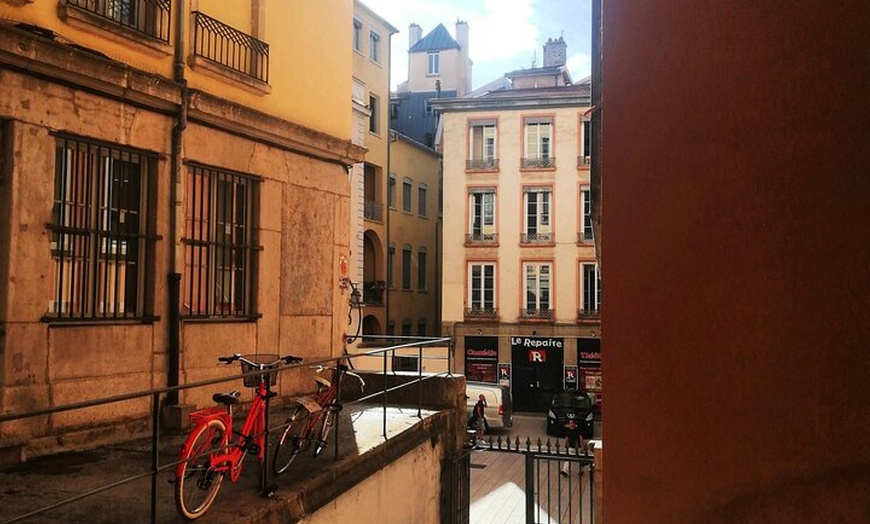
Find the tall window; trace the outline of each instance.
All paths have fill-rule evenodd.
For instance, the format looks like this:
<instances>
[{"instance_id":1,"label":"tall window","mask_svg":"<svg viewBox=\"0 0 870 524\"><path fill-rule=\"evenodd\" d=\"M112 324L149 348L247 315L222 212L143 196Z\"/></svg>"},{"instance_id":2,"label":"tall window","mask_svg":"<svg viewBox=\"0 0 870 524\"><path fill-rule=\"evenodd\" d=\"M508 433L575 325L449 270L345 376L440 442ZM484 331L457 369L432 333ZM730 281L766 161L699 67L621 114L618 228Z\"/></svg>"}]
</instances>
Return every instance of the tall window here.
<instances>
[{"instance_id":1,"label":"tall window","mask_svg":"<svg viewBox=\"0 0 870 524\"><path fill-rule=\"evenodd\" d=\"M582 214L581 219L582 228L580 238L581 242L593 242L593 234L591 212L591 195L589 187L582 187L580 191L581 209Z\"/></svg>"},{"instance_id":2,"label":"tall window","mask_svg":"<svg viewBox=\"0 0 870 524\"><path fill-rule=\"evenodd\" d=\"M196 165L192 165L189 171L185 196L185 228L183 241L185 247L184 278L182 284L183 314L187 316L208 317L247 317L255 314L254 293L257 254L255 218L258 207L258 182L255 178Z\"/></svg>"},{"instance_id":3,"label":"tall window","mask_svg":"<svg viewBox=\"0 0 870 524\"><path fill-rule=\"evenodd\" d=\"M582 121L582 136L581 149L579 163L581 165L588 165L590 161L592 146L592 140L591 121L587 119Z\"/></svg>"},{"instance_id":4,"label":"tall window","mask_svg":"<svg viewBox=\"0 0 870 524\"><path fill-rule=\"evenodd\" d=\"M467 164L467 169L489 169L498 167L496 156L496 123L494 119L488 120L474 121L470 122L469 135L469 158Z\"/></svg>"},{"instance_id":5,"label":"tall window","mask_svg":"<svg viewBox=\"0 0 870 524\"><path fill-rule=\"evenodd\" d=\"M379 99L376 95L370 94L369 99L369 111L370 109L369 128L370 132L375 133L375 134L379 133Z\"/></svg>"},{"instance_id":6,"label":"tall window","mask_svg":"<svg viewBox=\"0 0 870 524\"><path fill-rule=\"evenodd\" d=\"M426 276L427 268L427 249L424 247L420 247L418 251L418 284L417 288L419 291L423 291L427 290L427 280Z\"/></svg>"},{"instance_id":7,"label":"tall window","mask_svg":"<svg viewBox=\"0 0 870 524\"><path fill-rule=\"evenodd\" d=\"M436 51L434 52L429 52L427 56L427 75L440 75L440 53Z\"/></svg>"},{"instance_id":8,"label":"tall window","mask_svg":"<svg viewBox=\"0 0 870 524\"><path fill-rule=\"evenodd\" d=\"M525 295L523 316L548 317L551 307L551 263L524 263L524 293Z\"/></svg>"},{"instance_id":9,"label":"tall window","mask_svg":"<svg viewBox=\"0 0 870 524\"><path fill-rule=\"evenodd\" d=\"M468 285L467 287L469 295L467 299L468 308L472 314L494 314L495 310L496 300L495 263L489 263L473 262L468 264Z\"/></svg>"},{"instance_id":10,"label":"tall window","mask_svg":"<svg viewBox=\"0 0 870 524\"><path fill-rule=\"evenodd\" d=\"M495 210L496 194L494 188L475 188L470 191L469 196L469 220L467 242L493 242L496 240L495 219Z\"/></svg>"},{"instance_id":11,"label":"tall window","mask_svg":"<svg viewBox=\"0 0 870 524\"><path fill-rule=\"evenodd\" d=\"M403 211L410 213L412 210L412 180L406 176L403 180Z\"/></svg>"},{"instance_id":12,"label":"tall window","mask_svg":"<svg viewBox=\"0 0 870 524\"><path fill-rule=\"evenodd\" d=\"M378 32L371 30L370 33L370 59L375 62L380 64L380 36Z\"/></svg>"},{"instance_id":13,"label":"tall window","mask_svg":"<svg viewBox=\"0 0 870 524\"><path fill-rule=\"evenodd\" d=\"M408 244L403 245L402 262L402 290L411 290L411 276L412 254L412 246Z\"/></svg>"},{"instance_id":14,"label":"tall window","mask_svg":"<svg viewBox=\"0 0 870 524\"><path fill-rule=\"evenodd\" d=\"M525 187L524 192L525 222L525 233L521 241L528 243L533 243L542 242L547 243L552 242L552 232L550 216L551 209L551 189L548 187Z\"/></svg>"},{"instance_id":15,"label":"tall window","mask_svg":"<svg viewBox=\"0 0 870 524\"><path fill-rule=\"evenodd\" d=\"M583 263L581 266L581 287L582 307L581 316L586 317L598 317L599 313L601 294L601 282L597 264L593 263Z\"/></svg>"},{"instance_id":16,"label":"tall window","mask_svg":"<svg viewBox=\"0 0 870 524\"><path fill-rule=\"evenodd\" d=\"M418 336L424 337L427 336L427 320L424 318L420 318L418 321L417 328L417 332Z\"/></svg>"},{"instance_id":17,"label":"tall window","mask_svg":"<svg viewBox=\"0 0 870 524\"><path fill-rule=\"evenodd\" d=\"M353 49L358 52L361 52L362 48L362 22L354 17L353 22Z\"/></svg>"},{"instance_id":18,"label":"tall window","mask_svg":"<svg viewBox=\"0 0 870 524\"><path fill-rule=\"evenodd\" d=\"M422 217L426 217L428 213L427 212L427 185L422 183L418 186L418 214Z\"/></svg>"},{"instance_id":19,"label":"tall window","mask_svg":"<svg viewBox=\"0 0 870 524\"><path fill-rule=\"evenodd\" d=\"M397 206L395 205L396 199L396 183L397 183L395 174L389 175L387 201L389 207L394 209Z\"/></svg>"},{"instance_id":20,"label":"tall window","mask_svg":"<svg viewBox=\"0 0 870 524\"><path fill-rule=\"evenodd\" d=\"M146 263L152 254L152 245L146 235L148 220L149 184L154 175L156 157L132 150L58 135L56 140L54 201L51 226L51 246L54 295L49 305L49 316L57 318L107 319L141 317L146 314L145 293Z\"/></svg>"},{"instance_id":21,"label":"tall window","mask_svg":"<svg viewBox=\"0 0 870 524\"><path fill-rule=\"evenodd\" d=\"M523 167L553 167L553 161L551 154L552 132L551 121L549 117L525 118L525 156L523 162Z\"/></svg>"},{"instance_id":22,"label":"tall window","mask_svg":"<svg viewBox=\"0 0 870 524\"><path fill-rule=\"evenodd\" d=\"M394 272L395 252L396 248L394 243L390 242L388 249L387 264L387 284L389 288L394 288Z\"/></svg>"}]
</instances>

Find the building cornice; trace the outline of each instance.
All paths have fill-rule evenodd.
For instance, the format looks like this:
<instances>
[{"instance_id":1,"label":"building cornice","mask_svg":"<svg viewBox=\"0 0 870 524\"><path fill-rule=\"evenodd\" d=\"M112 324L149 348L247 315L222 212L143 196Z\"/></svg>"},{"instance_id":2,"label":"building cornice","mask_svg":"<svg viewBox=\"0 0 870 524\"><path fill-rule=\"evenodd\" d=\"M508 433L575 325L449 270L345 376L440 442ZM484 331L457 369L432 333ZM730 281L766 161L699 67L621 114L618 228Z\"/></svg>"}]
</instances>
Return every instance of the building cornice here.
<instances>
[{"instance_id":1,"label":"building cornice","mask_svg":"<svg viewBox=\"0 0 870 524\"><path fill-rule=\"evenodd\" d=\"M433 108L441 112L463 112L489 110L515 110L574 107L590 107L590 95L573 94L542 94L535 96L524 95L516 96L480 97L476 98L432 99L430 101Z\"/></svg>"}]
</instances>

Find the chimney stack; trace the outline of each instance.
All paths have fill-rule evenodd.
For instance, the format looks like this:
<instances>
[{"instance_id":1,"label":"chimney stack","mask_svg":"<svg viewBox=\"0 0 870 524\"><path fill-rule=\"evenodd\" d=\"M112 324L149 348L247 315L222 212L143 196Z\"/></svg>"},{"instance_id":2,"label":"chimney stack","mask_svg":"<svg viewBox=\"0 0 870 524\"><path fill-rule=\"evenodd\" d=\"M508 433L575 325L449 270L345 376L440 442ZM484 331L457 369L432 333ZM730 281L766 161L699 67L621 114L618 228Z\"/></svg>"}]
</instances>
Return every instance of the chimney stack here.
<instances>
[{"instance_id":1,"label":"chimney stack","mask_svg":"<svg viewBox=\"0 0 870 524\"><path fill-rule=\"evenodd\" d=\"M565 66L566 64L567 45L561 35L556 41L551 38L544 44L544 67L557 66Z\"/></svg>"},{"instance_id":2,"label":"chimney stack","mask_svg":"<svg viewBox=\"0 0 870 524\"><path fill-rule=\"evenodd\" d=\"M409 25L409 50L422 38L422 28L414 22Z\"/></svg>"}]
</instances>

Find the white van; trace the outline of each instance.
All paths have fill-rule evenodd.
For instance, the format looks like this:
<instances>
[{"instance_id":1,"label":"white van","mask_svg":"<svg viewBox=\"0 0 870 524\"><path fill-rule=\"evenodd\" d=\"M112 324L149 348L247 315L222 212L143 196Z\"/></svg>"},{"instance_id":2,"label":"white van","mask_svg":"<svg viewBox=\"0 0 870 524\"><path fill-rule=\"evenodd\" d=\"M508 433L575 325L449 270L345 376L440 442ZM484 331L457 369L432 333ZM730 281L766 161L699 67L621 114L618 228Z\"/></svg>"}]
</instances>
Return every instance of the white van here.
<instances>
[{"instance_id":1,"label":"white van","mask_svg":"<svg viewBox=\"0 0 870 524\"><path fill-rule=\"evenodd\" d=\"M512 426L512 411L511 392L509 386L490 383L468 381L466 385L466 416L470 417L481 393L486 401L485 418L489 428L506 428Z\"/></svg>"}]
</instances>

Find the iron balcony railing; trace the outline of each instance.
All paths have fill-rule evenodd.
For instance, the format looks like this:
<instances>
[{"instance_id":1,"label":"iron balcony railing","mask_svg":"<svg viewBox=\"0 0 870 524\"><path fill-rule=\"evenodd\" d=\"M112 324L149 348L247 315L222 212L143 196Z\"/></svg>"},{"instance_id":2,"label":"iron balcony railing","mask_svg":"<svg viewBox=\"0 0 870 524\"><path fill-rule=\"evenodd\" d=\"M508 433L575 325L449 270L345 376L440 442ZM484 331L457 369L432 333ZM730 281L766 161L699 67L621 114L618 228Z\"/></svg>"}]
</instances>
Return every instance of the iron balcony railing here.
<instances>
[{"instance_id":1,"label":"iron balcony railing","mask_svg":"<svg viewBox=\"0 0 870 524\"><path fill-rule=\"evenodd\" d=\"M523 308L521 311L521 318L527 320L553 320L553 310L548 308Z\"/></svg>"},{"instance_id":2,"label":"iron balcony railing","mask_svg":"<svg viewBox=\"0 0 870 524\"><path fill-rule=\"evenodd\" d=\"M464 315L466 320L492 320L498 318L498 312L496 307L486 308L472 307L470 308L465 308Z\"/></svg>"},{"instance_id":3,"label":"iron balcony railing","mask_svg":"<svg viewBox=\"0 0 870 524\"><path fill-rule=\"evenodd\" d=\"M521 235L520 243L527 244L545 244L552 243L553 241L552 233L526 233Z\"/></svg>"},{"instance_id":4,"label":"iron balcony railing","mask_svg":"<svg viewBox=\"0 0 870 524\"><path fill-rule=\"evenodd\" d=\"M584 231L578 232L578 238L577 243L590 243L594 241L593 233L590 229L589 231Z\"/></svg>"},{"instance_id":5,"label":"iron balcony railing","mask_svg":"<svg viewBox=\"0 0 870 524\"><path fill-rule=\"evenodd\" d=\"M523 168L531 169L542 168L554 168L556 164L556 160L555 157L527 157L522 159L521 164Z\"/></svg>"},{"instance_id":6,"label":"iron balcony railing","mask_svg":"<svg viewBox=\"0 0 870 524\"><path fill-rule=\"evenodd\" d=\"M161 41L165 43L169 43L171 12L171 0L66 0L66 5L84 11L141 34Z\"/></svg>"},{"instance_id":7,"label":"iron balcony railing","mask_svg":"<svg viewBox=\"0 0 870 524\"><path fill-rule=\"evenodd\" d=\"M599 309L582 309L582 308L578 310L578 320L595 320L600 319L600 313Z\"/></svg>"},{"instance_id":8,"label":"iron balcony railing","mask_svg":"<svg viewBox=\"0 0 870 524\"><path fill-rule=\"evenodd\" d=\"M485 158L483 159L470 159L466 160L466 170L489 170L494 171L499 169L499 160L496 158Z\"/></svg>"},{"instance_id":9,"label":"iron balcony railing","mask_svg":"<svg viewBox=\"0 0 870 524\"><path fill-rule=\"evenodd\" d=\"M465 243L468 244L498 244L498 235L494 233L467 233Z\"/></svg>"},{"instance_id":10,"label":"iron balcony railing","mask_svg":"<svg viewBox=\"0 0 870 524\"><path fill-rule=\"evenodd\" d=\"M269 79L269 45L228 25L198 11L193 12L195 30L194 39L194 54L254 79L267 83Z\"/></svg>"},{"instance_id":11,"label":"iron balcony railing","mask_svg":"<svg viewBox=\"0 0 870 524\"><path fill-rule=\"evenodd\" d=\"M589 156L578 156L577 159L577 168L589 166L591 161Z\"/></svg>"},{"instance_id":12,"label":"iron balcony railing","mask_svg":"<svg viewBox=\"0 0 870 524\"><path fill-rule=\"evenodd\" d=\"M364 219L380 222L384 222L384 205L371 200L364 200Z\"/></svg>"}]
</instances>

